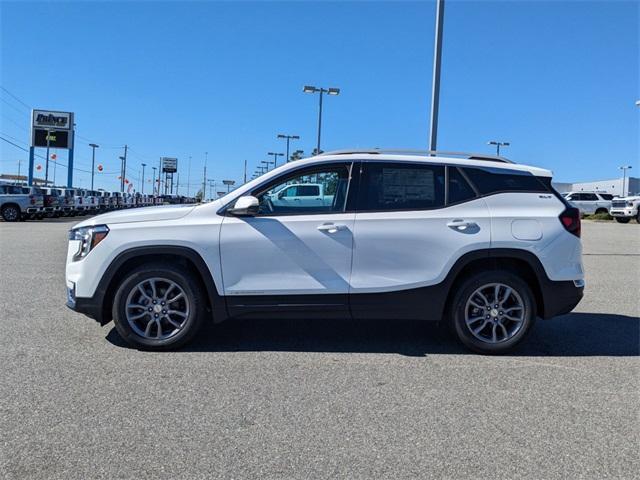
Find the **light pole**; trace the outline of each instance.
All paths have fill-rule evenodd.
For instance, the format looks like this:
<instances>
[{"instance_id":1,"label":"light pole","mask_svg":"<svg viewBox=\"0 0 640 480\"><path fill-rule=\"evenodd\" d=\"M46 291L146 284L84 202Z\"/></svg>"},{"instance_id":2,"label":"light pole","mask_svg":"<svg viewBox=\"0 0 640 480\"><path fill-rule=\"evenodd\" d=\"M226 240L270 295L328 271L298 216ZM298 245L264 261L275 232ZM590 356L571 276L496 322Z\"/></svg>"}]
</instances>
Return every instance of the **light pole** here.
<instances>
[{"instance_id":1,"label":"light pole","mask_svg":"<svg viewBox=\"0 0 640 480\"><path fill-rule=\"evenodd\" d=\"M280 156L284 156L284 154L282 153L269 152L266 154L273 156L274 158L273 163L274 165L274 169L277 165L277 157Z\"/></svg>"},{"instance_id":2,"label":"light pole","mask_svg":"<svg viewBox=\"0 0 640 480\"><path fill-rule=\"evenodd\" d=\"M318 125L316 154L320 154L321 138L322 114L322 104L323 94L326 93L329 95L339 95L341 89L333 87L326 89L322 87L308 86L303 86L303 93L319 93L319 102Z\"/></svg>"},{"instance_id":3,"label":"light pole","mask_svg":"<svg viewBox=\"0 0 640 480\"><path fill-rule=\"evenodd\" d=\"M625 192L626 176L626 172L627 170L632 168L631 164L626 166L620 166L619 169L621 169L623 172L622 192L622 197L624 197L626 196Z\"/></svg>"},{"instance_id":4,"label":"light pole","mask_svg":"<svg viewBox=\"0 0 640 480\"><path fill-rule=\"evenodd\" d=\"M94 184L95 164L95 149L99 147L99 145L92 143L88 145L92 148L92 160L91 181L91 190L95 189L94 188Z\"/></svg>"},{"instance_id":5,"label":"light pole","mask_svg":"<svg viewBox=\"0 0 640 480\"><path fill-rule=\"evenodd\" d=\"M267 166L260 167L258 168L263 168L267 173L269 170L269 165L275 163L271 161L266 161L264 160L260 162L264 164Z\"/></svg>"},{"instance_id":6,"label":"light pole","mask_svg":"<svg viewBox=\"0 0 640 480\"><path fill-rule=\"evenodd\" d=\"M440 80L441 72L442 43L444 20L444 14L445 0L437 0L436 7L436 20L435 31L434 54L433 68L432 91L432 97L430 117L430 125L429 150L434 151L437 149L437 135L439 107Z\"/></svg>"},{"instance_id":7,"label":"light pole","mask_svg":"<svg viewBox=\"0 0 640 480\"><path fill-rule=\"evenodd\" d=\"M152 183L152 190L154 197L156 193L155 183L156 181L156 173L157 167L152 167L153 172Z\"/></svg>"},{"instance_id":8,"label":"light pole","mask_svg":"<svg viewBox=\"0 0 640 480\"><path fill-rule=\"evenodd\" d=\"M47 134L46 141L47 139L46 150L46 155L45 174L45 188L48 184L49 160L50 152L50 140L51 130L47 130Z\"/></svg>"},{"instance_id":9,"label":"light pole","mask_svg":"<svg viewBox=\"0 0 640 480\"><path fill-rule=\"evenodd\" d=\"M297 140L301 138L297 135L293 135L279 134L277 136L278 139L286 139L286 154L285 161L289 163L289 160L290 140Z\"/></svg>"},{"instance_id":10,"label":"light pole","mask_svg":"<svg viewBox=\"0 0 640 480\"><path fill-rule=\"evenodd\" d=\"M213 193L215 190L215 179L207 179L207 180L209 183L210 192L212 192L211 195L212 200L213 198Z\"/></svg>"},{"instance_id":11,"label":"light pole","mask_svg":"<svg viewBox=\"0 0 640 480\"><path fill-rule=\"evenodd\" d=\"M141 189L141 194L144 194L144 186L145 170L146 164L144 163L141 164L142 168L142 172Z\"/></svg>"},{"instance_id":12,"label":"light pole","mask_svg":"<svg viewBox=\"0 0 640 480\"><path fill-rule=\"evenodd\" d=\"M496 146L496 151L497 156L500 156L500 147L503 146L510 146L510 143L508 142L493 141L489 141L488 143L487 141L487 145L491 145Z\"/></svg>"},{"instance_id":13,"label":"light pole","mask_svg":"<svg viewBox=\"0 0 640 480\"><path fill-rule=\"evenodd\" d=\"M125 177L125 160L126 160L124 156L120 156L119 158L121 161L121 192L124 193Z\"/></svg>"}]
</instances>

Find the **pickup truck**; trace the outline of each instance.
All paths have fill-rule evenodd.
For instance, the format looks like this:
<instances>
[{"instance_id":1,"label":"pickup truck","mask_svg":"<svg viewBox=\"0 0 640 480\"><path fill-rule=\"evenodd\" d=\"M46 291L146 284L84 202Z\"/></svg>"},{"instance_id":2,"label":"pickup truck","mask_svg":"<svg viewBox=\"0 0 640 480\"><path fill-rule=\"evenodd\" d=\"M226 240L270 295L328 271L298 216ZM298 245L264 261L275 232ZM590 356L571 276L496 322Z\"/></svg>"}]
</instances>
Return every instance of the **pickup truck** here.
<instances>
[{"instance_id":1,"label":"pickup truck","mask_svg":"<svg viewBox=\"0 0 640 480\"><path fill-rule=\"evenodd\" d=\"M622 223L627 223L634 217L639 224L640 222L640 196L628 196L623 198L617 198L612 200L612 204L609 214L614 217L617 222Z\"/></svg>"},{"instance_id":2,"label":"pickup truck","mask_svg":"<svg viewBox=\"0 0 640 480\"><path fill-rule=\"evenodd\" d=\"M301 206L304 207L319 207L332 205L334 196L332 195L326 195L324 190L325 184L302 183L304 184L290 184L271 195L270 199L275 207Z\"/></svg>"},{"instance_id":3,"label":"pickup truck","mask_svg":"<svg viewBox=\"0 0 640 480\"><path fill-rule=\"evenodd\" d=\"M17 185L0 185L0 214L5 221L10 222L22 220L29 218L42 218L44 205L44 199L43 195L31 193L30 188Z\"/></svg>"},{"instance_id":4,"label":"pickup truck","mask_svg":"<svg viewBox=\"0 0 640 480\"><path fill-rule=\"evenodd\" d=\"M608 213L611 207L611 202L613 198L613 194L590 192L570 192L565 195L566 200L567 200L577 208L579 209L581 214L587 214Z\"/></svg>"}]
</instances>

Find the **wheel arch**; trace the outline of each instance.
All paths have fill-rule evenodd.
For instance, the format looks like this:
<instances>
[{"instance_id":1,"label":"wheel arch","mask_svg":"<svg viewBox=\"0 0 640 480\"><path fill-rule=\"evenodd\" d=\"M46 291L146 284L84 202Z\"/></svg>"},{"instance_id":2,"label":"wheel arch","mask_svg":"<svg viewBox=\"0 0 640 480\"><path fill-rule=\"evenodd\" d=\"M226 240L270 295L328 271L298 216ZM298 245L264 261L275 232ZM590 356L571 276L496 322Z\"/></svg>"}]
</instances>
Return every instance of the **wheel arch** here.
<instances>
[{"instance_id":1,"label":"wheel arch","mask_svg":"<svg viewBox=\"0 0 640 480\"><path fill-rule=\"evenodd\" d=\"M216 323L223 321L227 317L225 301L217 292L214 279L206 263L200 254L191 248L182 246L149 246L129 249L121 253L114 259L106 270L96 290L100 307L100 324L105 324L112 320L111 306L114 300L116 291L123 278L134 269L146 263L157 262L168 262L181 265L193 273L206 293L207 308Z\"/></svg>"},{"instance_id":2,"label":"wheel arch","mask_svg":"<svg viewBox=\"0 0 640 480\"><path fill-rule=\"evenodd\" d=\"M1 211L8 207L13 206L17 208L20 215L22 213L22 209L18 203L10 201L11 202L6 202L1 205L0 210Z\"/></svg>"},{"instance_id":3,"label":"wheel arch","mask_svg":"<svg viewBox=\"0 0 640 480\"><path fill-rule=\"evenodd\" d=\"M522 278L530 287L534 296L536 315L547 319L545 303L545 286L550 282L539 259L533 254L525 250L513 249L486 249L468 253L462 256L456 263L449 274L447 298L445 303L447 311L450 307L453 297L459 285L471 275L480 271L495 270L507 270Z\"/></svg>"}]
</instances>

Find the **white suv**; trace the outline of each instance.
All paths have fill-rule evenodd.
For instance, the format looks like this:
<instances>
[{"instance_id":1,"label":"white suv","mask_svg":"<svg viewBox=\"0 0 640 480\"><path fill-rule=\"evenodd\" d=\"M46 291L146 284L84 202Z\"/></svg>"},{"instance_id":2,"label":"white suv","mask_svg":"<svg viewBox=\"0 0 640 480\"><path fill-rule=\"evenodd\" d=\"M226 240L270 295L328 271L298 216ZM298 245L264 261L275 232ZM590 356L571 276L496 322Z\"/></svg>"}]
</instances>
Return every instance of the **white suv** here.
<instances>
[{"instance_id":1,"label":"white suv","mask_svg":"<svg viewBox=\"0 0 640 480\"><path fill-rule=\"evenodd\" d=\"M581 213L589 215L594 214L608 214L612 204L613 194L590 192L571 192L566 194L565 193L565 198L573 205L580 210Z\"/></svg>"},{"instance_id":2,"label":"white suv","mask_svg":"<svg viewBox=\"0 0 640 480\"><path fill-rule=\"evenodd\" d=\"M579 212L552 189L550 171L511 163L500 157L396 153L374 150L336 152L286 164L211 203L196 205L174 205L109 213L88 219L71 229L66 270L67 306L105 324L113 319L120 335L133 346L150 349L177 348L192 339L205 321L219 322L232 318L300 318L407 319L448 322L465 345L478 352L501 353L521 341L537 317L548 318L571 311L582 297L584 284L581 252ZM272 196L287 186L304 184L323 185L323 194L332 200L325 205L277 205Z\"/></svg>"}]
</instances>

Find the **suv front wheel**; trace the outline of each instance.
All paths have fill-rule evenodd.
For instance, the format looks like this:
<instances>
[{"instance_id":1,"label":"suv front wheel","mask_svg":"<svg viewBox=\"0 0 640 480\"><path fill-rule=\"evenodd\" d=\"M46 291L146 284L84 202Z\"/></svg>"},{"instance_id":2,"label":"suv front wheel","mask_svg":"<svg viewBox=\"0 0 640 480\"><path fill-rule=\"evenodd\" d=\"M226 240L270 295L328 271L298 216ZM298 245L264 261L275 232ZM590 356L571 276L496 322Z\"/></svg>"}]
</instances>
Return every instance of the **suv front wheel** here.
<instances>
[{"instance_id":1,"label":"suv front wheel","mask_svg":"<svg viewBox=\"0 0 640 480\"><path fill-rule=\"evenodd\" d=\"M512 348L524 338L533 324L535 319L534 297L528 285L517 276L507 271L491 271L472 275L461 284L454 296L452 307L452 318L453 326L458 337L467 347L477 352L491 354L502 353Z\"/></svg>"},{"instance_id":2,"label":"suv front wheel","mask_svg":"<svg viewBox=\"0 0 640 480\"><path fill-rule=\"evenodd\" d=\"M203 294L199 285L188 271L179 265L167 265L154 264L140 266L128 274L116 292L112 312L115 325L118 332L125 341L134 347L153 350L165 350L178 348L189 342L197 333L202 323L204 316Z\"/></svg>"}]
</instances>

